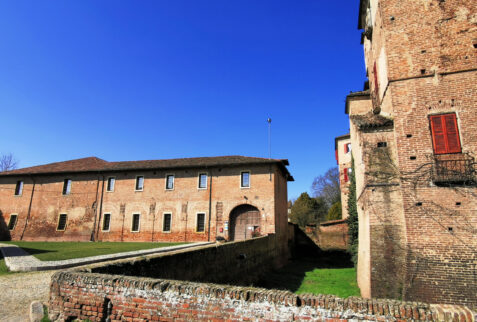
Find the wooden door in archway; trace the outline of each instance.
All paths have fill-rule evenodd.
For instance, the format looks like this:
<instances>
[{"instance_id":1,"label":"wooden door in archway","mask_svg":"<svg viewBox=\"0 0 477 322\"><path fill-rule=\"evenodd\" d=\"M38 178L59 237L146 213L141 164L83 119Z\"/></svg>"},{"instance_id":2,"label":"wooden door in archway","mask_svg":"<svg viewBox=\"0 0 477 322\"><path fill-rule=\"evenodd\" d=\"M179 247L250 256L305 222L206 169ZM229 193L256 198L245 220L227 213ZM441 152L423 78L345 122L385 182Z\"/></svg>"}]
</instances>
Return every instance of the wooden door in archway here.
<instances>
[{"instance_id":1,"label":"wooden door in archway","mask_svg":"<svg viewBox=\"0 0 477 322\"><path fill-rule=\"evenodd\" d=\"M260 214L259 210L255 207L250 205L243 205L235 208L232 212L230 216L230 240L238 241L252 238L254 234L260 233Z\"/></svg>"}]
</instances>

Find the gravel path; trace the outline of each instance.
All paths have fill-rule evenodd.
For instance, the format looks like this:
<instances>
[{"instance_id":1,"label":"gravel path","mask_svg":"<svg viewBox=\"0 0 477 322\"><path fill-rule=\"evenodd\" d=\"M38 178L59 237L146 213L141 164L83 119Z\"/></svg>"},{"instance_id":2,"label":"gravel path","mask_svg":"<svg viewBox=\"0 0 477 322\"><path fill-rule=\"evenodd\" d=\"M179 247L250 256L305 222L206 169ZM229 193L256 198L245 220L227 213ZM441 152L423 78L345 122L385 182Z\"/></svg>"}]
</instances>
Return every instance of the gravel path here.
<instances>
[{"instance_id":1,"label":"gravel path","mask_svg":"<svg viewBox=\"0 0 477 322\"><path fill-rule=\"evenodd\" d=\"M0 321L16 322L19 321L29 321L29 308L31 301L38 300L42 302L47 302L49 297L49 287L51 275L57 271L44 271L40 272L32 272L11 274L0 276Z\"/></svg>"}]
</instances>

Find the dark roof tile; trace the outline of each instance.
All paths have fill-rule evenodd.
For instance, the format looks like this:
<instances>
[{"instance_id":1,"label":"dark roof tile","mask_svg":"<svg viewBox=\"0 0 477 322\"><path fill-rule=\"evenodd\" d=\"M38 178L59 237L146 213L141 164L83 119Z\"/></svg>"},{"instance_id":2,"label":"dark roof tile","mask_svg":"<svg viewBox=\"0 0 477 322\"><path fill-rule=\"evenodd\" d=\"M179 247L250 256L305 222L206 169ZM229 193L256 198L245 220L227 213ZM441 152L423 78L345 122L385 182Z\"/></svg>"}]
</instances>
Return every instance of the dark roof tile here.
<instances>
[{"instance_id":1,"label":"dark roof tile","mask_svg":"<svg viewBox=\"0 0 477 322\"><path fill-rule=\"evenodd\" d=\"M126 171L133 170L165 169L222 166L229 166L251 164L267 164L274 163L278 164L284 173L289 179L289 181L293 181L293 177L289 173L286 167L289 164L287 159L270 159L253 157L237 156L222 156L218 157L208 157L188 158L174 159L154 160L132 161L109 162L95 157L91 157L60 162L8 171L0 173L0 176L19 175L45 174L62 173L97 172Z\"/></svg>"}]
</instances>

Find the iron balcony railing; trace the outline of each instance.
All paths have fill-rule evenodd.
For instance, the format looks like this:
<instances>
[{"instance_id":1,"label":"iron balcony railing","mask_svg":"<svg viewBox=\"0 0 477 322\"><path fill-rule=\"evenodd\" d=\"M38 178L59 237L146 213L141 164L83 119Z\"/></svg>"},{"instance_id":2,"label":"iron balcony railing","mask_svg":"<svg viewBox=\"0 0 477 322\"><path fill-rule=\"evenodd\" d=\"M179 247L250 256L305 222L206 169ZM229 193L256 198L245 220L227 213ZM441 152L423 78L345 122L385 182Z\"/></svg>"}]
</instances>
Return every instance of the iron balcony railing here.
<instances>
[{"instance_id":1,"label":"iron balcony railing","mask_svg":"<svg viewBox=\"0 0 477 322\"><path fill-rule=\"evenodd\" d=\"M476 164L473 157L466 153L461 153L455 154L434 155L434 162L432 172L432 179L435 184L476 184Z\"/></svg>"}]
</instances>

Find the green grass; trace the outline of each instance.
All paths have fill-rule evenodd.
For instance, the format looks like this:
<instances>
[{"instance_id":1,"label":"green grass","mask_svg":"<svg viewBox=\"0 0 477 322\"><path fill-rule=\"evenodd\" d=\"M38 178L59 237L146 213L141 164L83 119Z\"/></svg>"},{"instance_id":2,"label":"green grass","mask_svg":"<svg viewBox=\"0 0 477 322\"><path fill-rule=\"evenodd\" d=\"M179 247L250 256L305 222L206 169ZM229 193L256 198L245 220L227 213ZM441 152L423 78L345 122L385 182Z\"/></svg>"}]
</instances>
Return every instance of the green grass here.
<instances>
[{"instance_id":1,"label":"green grass","mask_svg":"<svg viewBox=\"0 0 477 322\"><path fill-rule=\"evenodd\" d=\"M338 252L325 252L316 256L297 258L282 268L269 273L259 282L257 286L274 289L288 290L297 294L305 293L320 294L332 294L343 298L351 296L360 296L360 292L356 280L356 271L349 259L349 255Z\"/></svg>"},{"instance_id":2,"label":"green grass","mask_svg":"<svg viewBox=\"0 0 477 322\"><path fill-rule=\"evenodd\" d=\"M0 276L3 275L10 273L8 270L7 265L6 267L5 261L2 254L1 253L0 251Z\"/></svg>"},{"instance_id":3,"label":"green grass","mask_svg":"<svg viewBox=\"0 0 477 322\"><path fill-rule=\"evenodd\" d=\"M4 243L17 245L35 257L43 261L65 260L68 259L79 258L117 253L163 247L178 245L183 243L155 243L149 242L145 243L141 242L36 242L15 241L11 242L4 242Z\"/></svg>"},{"instance_id":4,"label":"green grass","mask_svg":"<svg viewBox=\"0 0 477 322\"><path fill-rule=\"evenodd\" d=\"M303 293L324 294L333 294L343 298L351 296L360 296L360 292L356 280L356 272L355 268L340 268L338 269L315 269L312 271L306 273L302 283L295 293L299 294Z\"/></svg>"}]
</instances>

